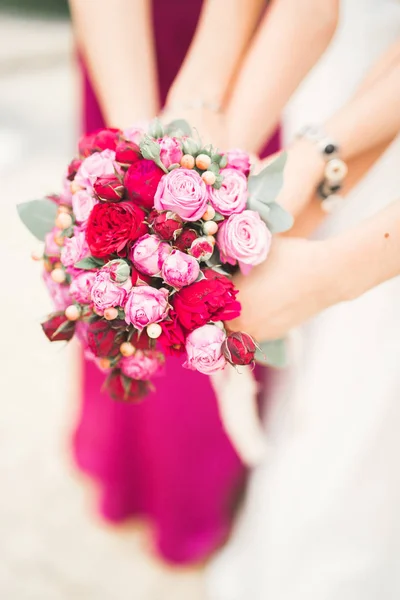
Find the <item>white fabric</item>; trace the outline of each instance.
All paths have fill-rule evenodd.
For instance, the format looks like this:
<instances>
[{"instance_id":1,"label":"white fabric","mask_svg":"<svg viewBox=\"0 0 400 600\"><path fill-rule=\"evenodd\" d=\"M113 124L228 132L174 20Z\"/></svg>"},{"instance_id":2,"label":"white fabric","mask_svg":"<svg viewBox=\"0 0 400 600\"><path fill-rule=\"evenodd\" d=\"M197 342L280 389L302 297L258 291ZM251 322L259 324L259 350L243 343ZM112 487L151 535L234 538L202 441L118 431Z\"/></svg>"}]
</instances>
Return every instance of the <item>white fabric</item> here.
<instances>
[{"instance_id":1,"label":"white fabric","mask_svg":"<svg viewBox=\"0 0 400 600\"><path fill-rule=\"evenodd\" d=\"M267 426L270 445L267 461L254 473L244 511L230 542L208 569L209 600L398 600L400 596L400 277L382 285L355 301L339 305L318 316L301 329L302 345L295 364L284 374L275 373L268 399L269 411ZM400 34L400 2L396 0L348 0L343 2L342 23L330 48L293 99L285 115L285 133L288 140L301 125L321 121L346 101L371 65ZM347 200L344 208L327 220L319 235L326 236L350 226L400 196L400 142L399 138Z\"/></svg>"}]
</instances>

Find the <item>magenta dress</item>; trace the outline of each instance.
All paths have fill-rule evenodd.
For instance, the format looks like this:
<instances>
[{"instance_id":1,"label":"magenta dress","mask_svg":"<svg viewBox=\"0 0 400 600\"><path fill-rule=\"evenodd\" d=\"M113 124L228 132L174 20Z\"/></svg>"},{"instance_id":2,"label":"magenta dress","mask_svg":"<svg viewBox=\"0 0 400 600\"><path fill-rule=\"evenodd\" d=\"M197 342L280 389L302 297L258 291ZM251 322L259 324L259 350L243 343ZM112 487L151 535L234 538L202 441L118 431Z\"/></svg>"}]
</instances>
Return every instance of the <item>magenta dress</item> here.
<instances>
[{"instance_id":1,"label":"magenta dress","mask_svg":"<svg viewBox=\"0 0 400 600\"><path fill-rule=\"evenodd\" d=\"M167 360L165 377L156 381L156 391L138 405L128 405L116 402L100 391L105 377L92 362L85 361L82 404L74 439L74 451L78 466L97 481L100 493L100 510L105 519L116 522L135 516L148 519L151 523L157 549L166 560L178 563L194 562L205 558L226 539L244 486L246 471L222 429L214 395L208 377L182 368L182 360L172 358ZM160 97L163 102L188 48L195 29L201 6L201 0L153 0L153 14L157 51ZM105 125L89 81L85 73L83 131L92 131ZM268 150L277 150L276 138Z\"/></svg>"}]
</instances>

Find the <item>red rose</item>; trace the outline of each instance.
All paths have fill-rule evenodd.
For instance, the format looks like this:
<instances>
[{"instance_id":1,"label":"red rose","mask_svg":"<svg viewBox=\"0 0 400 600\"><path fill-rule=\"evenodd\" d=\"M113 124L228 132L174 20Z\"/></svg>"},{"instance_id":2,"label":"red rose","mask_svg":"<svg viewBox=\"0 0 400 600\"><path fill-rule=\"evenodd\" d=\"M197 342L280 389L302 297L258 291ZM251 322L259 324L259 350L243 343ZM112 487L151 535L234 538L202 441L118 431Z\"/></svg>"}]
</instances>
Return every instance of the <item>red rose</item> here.
<instances>
[{"instance_id":1,"label":"red rose","mask_svg":"<svg viewBox=\"0 0 400 600\"><path fill-rule=\"evenodd\" d=\"M87 157L95 152L100 152L106 149L115 150L119 136L122 133L117 129L108 128L104 129L101 129L89 134L82 136L79 141L79 153L82 158L86 158Z\"/></svg>"},{"instance_id":2,"label":"red rose","mask_svg":"<svg viewBox=\"0 0 400 600\"><path fill-rule=\"evenodd\" d=\"M100 177L97 177L93 185L95 193L99 200L106 201L115 202L119 201L124 197L125 189L120 179L115 175L105 175Z\"/></svg>"},{"instance_id":3,"label":"red rose","mask_svg":"<svg viewBox=\"0 0 400 600\"><path fill-rule=\"evenodd\" d=\"M116 147L116 161L125 166L129 165L140 160L140 150L138 145L134 143L129 141L123 140L118 143Z\"/></svg>"},{"instance_id":4,"label":"red rose","mask_svg":"<svg viewBox=\"0 0 400 600\"><path fill-rule=\"evenodd\" d=\"M176 214L168 211L159 214L153 219L152 224L153 231L162 239L168 241L175 239L178 234L182 231L182 219Z\"/></svg>"},{"instance_id":5,"label":"red rose","mask_svg":"<svg viewBox=\"0 0 400 600\"><path fill-rule=\"evenodd\" d=\"M86 237L92 256L100 258L107 257L114 252L118 253L122 252L128 243L135 240L147 232L147 227L144 222L145 216L145 212L135 205L129 202L121 202L119 203L100 203L94 206L90 214L86 231Z\"/></svg>"},{"instance_id":6,"label":"red rose","mask_svg":"<svg viewBox=\"0 0 400 600\"><path fill-rule=\"evenodd\" d=\"M127 190L128 198L138 204L150 209L153 207L154 197L159 182L164 174L163 170L158 167L152 160L142 159L132 164L128 169L124 178L124 184Z\"/></svg>"},{"instance_id":7,"label":"red rose","mask_svg":"<svg viewBox=\"0 0 400 600\"><path fill-rule=\"evenodd\" d=\"M41 324L43 330L47 338L51 341L69 341L73 336L75 332L75 327L76 323L68 320L65 316L64 311L62 311L51 314L47 320Z\"/></svg>"},{"instance_id":8,"label":"red rose","mask_svg":"<svg viewBox=\"0 0 400 600\"><path fill-rule=\"evenodd\" d=\"M68 167L67 173L67 177L71 182L74 178L82 162L80 159L74 158L70 163Z\"/></svg>"},{"instance_id":9,"label":"red rose","mask_svg":"<svg viewBox=\"0 0 400 600\"><path fill-rule=\"evenodd\" d=\"M234 332L229 334L222 346L222 350L225 357L232 365L248 365L254 363L254 358L256 347L254 340L250 335L240 332Z\"/></svg>"},{"instance_id":10,"label":"red rose","mask_svg":"<svg viewBox=\"0 0 400 600\"><path fill-rule=\"evenodd\" d=\"M126 323L123 321L113 321L111 322L101 319L88 323L87 334L87 341L89 348L94 355L99 358L112 358L118 356L120 345L126 340Z\"/></svg>"},{"instance_id":11,"label":"red rose","mask_svg":"<svg viewBox=\"0 0 400 600\"><path fill-rule=\"evenodd\" d=\"M169 311L169 316L172 319L168 321L162 321L160 324L162 329L162 333L157 340L166 354L178 356L185 352L185 335L183 330L177 319L176 315L173 311Z\"/></svg>"},{"instance_id":12,"label":"red rose","mask_svg":"<svg viewBox=\"0 0 400 600\"><path fill-rule=\"evenodd\" d=\"M148 394L151 388L149 382L134 380L123 375L119 369L113 369L107 378L104 386L106 390L113 399L118 401L133 402L140 400Z\"/></svg>"},{"instance_id":13,"label":"red rose","mask_svg":"<svg viewBox=\"0 0 400 600\"><path fill-rule=\"evenodd\" d=\"M203 271L206 278L189 286L185 287L174 295L172 303L177 315L178 320L184 328L190 331L205 324L210 321L230 320L240 316L240 304L236 299L237 291L230 279L209 269Z\"/></svg>"},{"instance_id":14,"label":"red rose","mask_svg":"<svg viewBox=\"0 0 400 600\"><path fill-rule=\"evenodd\" d=\"M191 229L184 229L182 233L178 237L174 245L180 250L184 252L190 248L194 240L197 239L198 235L195 230Z\"/></svg>"},{"instance_id":15,"label":"red rose","mask_svg":"<svg viewBox=\"0 0 400 600\"><path fill-rule=\"evenodd\" d=\"M151 277L145 274L141 273L132 265L131 268L131 276L132 286L134 286L144 284L150 285L151 281Z\"/></svg>"},{"instance_id":16,"label":"red rose","mask_svg":"<svg viewBox=\"0 0 400 600\"><path fill-rule=\"evenodd\" d=\"M135 348L142 350L148 350L153 348L154 346L154 341L150 338L148 336L146 332L142 331L141 333L137 332L136 332L131 336L130 341Z\"/></svg>"}]
</instances>

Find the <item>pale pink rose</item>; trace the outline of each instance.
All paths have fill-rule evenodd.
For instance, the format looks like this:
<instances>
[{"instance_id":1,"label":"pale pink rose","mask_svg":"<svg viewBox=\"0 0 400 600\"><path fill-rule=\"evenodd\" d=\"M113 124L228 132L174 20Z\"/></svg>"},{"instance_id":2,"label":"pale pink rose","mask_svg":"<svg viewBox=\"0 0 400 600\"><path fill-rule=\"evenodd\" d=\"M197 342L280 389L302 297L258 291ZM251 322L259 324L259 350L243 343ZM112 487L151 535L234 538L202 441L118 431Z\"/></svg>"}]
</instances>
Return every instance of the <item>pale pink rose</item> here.
<instances>
[{"instance_id":1,"label":"pale pink rose","mask_svg":"<svg viewBox=\"0 0 400 600\"><path fill-rule=\"evenodd\" d=\"M163 176L158 185L154 200L154 206L157 211L170 210L176 213L186 221L195 221L201 218L206 209L208 197L207 188L200 176L196 171L182 168L177 168Z\"/></svg>"},{"instance_id":2,"label":"pale pink rose","mask_svg":"<svg viewBox=\"0 0 400 600\"><path fill-rule=\"evenodd\" d=\"M229 168L236 169L241 172L246 176L248 176L250 171L251 165L250 159L249 155L245 152L239 149L234 149L227 152L226 155L228 162L227 167Z\"/></svg>"},{"instance_id":3,"label":"pale pink rose","mask_svg":"<svg viewBox=\"0 0 400 600\"><path fill-rule=\"evenodd\" d=\"M132 286L131 280L127 279L124 283L119 284L112 280L109 269L106 267L101 269L97 273L91 289L91 299L98 310L103 311L108 308L120 306L120 308L124 306Z\"/></svg>"},{"instance_id":4,"label":"pale pink rose","mask_svg":"<svg viewBox=\"0 0 400 600\"><path fill-rule=\"evenodd\" d=\"M163 288L158 289L145 285L137 287L134 287L129 294L128 299L125 305L125 321L140 330L144 329L147 325L164 320L168 312L168 299L169 293L167 289Z\"/></svg>"},{"instance_id":5,"label":"pale pink rose","mask_svg":"<svg viewBox=\"0 0 400 600\"><path fill-rule=\"evenodd\" d=\"M83 304L91 304L91 292L96 276L96 272L92 271L82 271L73 279L70 285L70 294L78 303Z\"/></svg>"},{"instance_id":6,"label":"pale pink rose","mask_svg":"<svg viewBox=\"0 0 400 600\"><path fill-rule=\"evenodd\" d=\"M223 181L221 186L218 190L212 187L208 187L210 201L212 205L220 214L228 216L237 213L241 213L246 207L248 194L247 185L247 180L244 174L237 170L231 168L227 168L220 171L220 173L223 177Z\"/></svg>"},{"instance_id":7,"label":"pale pink rose","mask_svg":"<svg viewBox=\"0 0 400 600\"><path fill-rule=\"evenodd\" d=\"M43 274L43 279L51 297L56 311L62 311L66 309L71 303L71 299L69 291L69 287L66 283L61 284L54 282L49 273L45 271Z\"/></svg>"},{"instance_id":8,"label":"pale pink rose","mask_svg":"<svg viewBox=\"0 0 400 600\"><path fill-rule=\"evenodd\" d=\"M226 364L226 360L222 352L222 345L226 338L225 332L215 325L204 325L190 333L187 337L186 344L187 360L184 365L187 368L209 375L218 371L224 368Z\"/></svg>"},{"instance_id":9,"label":"pale pink rose","mask_svg":"<svg viewBox=\"0 0 400 600\"><path fill-rule=\"evenodd\" d=\"M60 195L59 203L68 206L72 206L72 200L71 183L65 175L63 181L63 186L62 191Z\"/></svg>"},{"instance_id":10,"label":"pale pink rose","mask_svg":"<svg viewBox=\"0 0 400 600\"><path fill-rule=\"evenodd\" d=\"M72 206L75 217L78 223L86 223L93 208L98 202L98 200L85 190L81 190L73 194L72 199Z\"/></svg>"},{"instance_id":11,"label":"pale pink rose","mask_svg":"<svg viewBox=\"0 0 400 600\"><path fill-rule=\"evenodd\" d=\"M127 128L123 132L123 137L127 140L137 145L139 145L148 128L148 122L142 121L135 126Z\"/></svg>"},{"instance_id":12,"label":"pale pink rose","mask_svg":"<svg viewBox=\"0 0 400 600\"><path fill-rule=\"evenodd\" d=\"M83 160L78 170L74 180L77 184L86 189L92 192L93 186L98 176L99 177L106 175L111 175L115 173L117 168L115 161L115 151L107 149L100 152L95 152Z\"/></svg>"},{"instance_id":13,"label":"pale pink rose","mask_svg":"<svg viewBox=\"0 0 400 600\"><path fill-rule=\"evenodd\" d=\"M145 352L138 350L130 357L125 357L120 360L119 365L123 374L135 380L148 380L154 376L158 376L162 374L165 359L162 353L154 351L147 351Z\"/></svg>"},{"instance_id":14,"label":"pale pink rose","mask_svg":"<svg viewBox=\"0 0 400 600\"><path fill-rule=\"evenodd\" d=\"M250 210L246 210L239 214L232 215L220 225L217 240L218 246L220 250L222 262L233 264L239 263L240 268L244 274L248 273L252 266L262 263L267 257L270 247L272 237L271 233L257 212Z\"/></svg>"},{"instance_id":15,"label":"pale pink rose","mask_svg":"<svg viewBox=\"0 0 400 600\"><path fill-rule=\"evenodd\" d=\"M162 241L155 235L146 234L139 239L132 248L130 252L130 258L138 271L150 276L158 275L160 272L164 261L171 251L171 246L167 243Z\"/></svg>"},{"instance_id":16,"label":"pale pink rose","mask_svg":"<svg viewBox=\"0 0 400 600\"><path fill-rule=\"evenodd\" d=\"M210 259L213 253L214 249L214 245L203 236L194 240L192 243L189 251L191 255L200 261L206 261Z\"/></svg>"},{"instance_id":17,"label":"pale pink rose","mask_svg":"<svg viewBox=\"0 0 400 600\"><path fill-rule=\"evenodd\" d=\"M55 240L56 236L60 234L61 230L55 227L45 235L45 243L44 254L49 257L59 258L61 253L61 247L56 244Z\"/></svg>"},{"instance_id":18,"label":"pale pink rose","mask_svg":"<svg viewBox=\"0 0 400 600\"><path fill-rule=\"evenodd\" d=\"M173 164L179 164L183 154L179 140L176 138L166 136L159 141L160 151L160 159L166 168L169 168Z\"/></svg>"},{"instance_id":19,"label":"pale pink rose","mask_svg":"<svg viewBox=\"0 0 400 600\"><path fill-rule=\"evenodd\" d=\"M86 241L85 232L77 227L75 227L73 237L69 238L65 238L64 245L61 252L61 262L66 267L73 267L76 263L89 255L90 253L89 247Z\"/></svg>"},{"instance_id":20,"label":"pale pink rose","mask_svg":"<svg viewBox=\"0 0 400 600\"><path fill-rule=\"evenodd\" d=\"M173 250L166 258L163 264L161 272L163 278L166 283L174 288L179 289L195 282L199 275L200 271L199 263L194 257L182 252L179 250Z\"/></svg>"}]
</instances>

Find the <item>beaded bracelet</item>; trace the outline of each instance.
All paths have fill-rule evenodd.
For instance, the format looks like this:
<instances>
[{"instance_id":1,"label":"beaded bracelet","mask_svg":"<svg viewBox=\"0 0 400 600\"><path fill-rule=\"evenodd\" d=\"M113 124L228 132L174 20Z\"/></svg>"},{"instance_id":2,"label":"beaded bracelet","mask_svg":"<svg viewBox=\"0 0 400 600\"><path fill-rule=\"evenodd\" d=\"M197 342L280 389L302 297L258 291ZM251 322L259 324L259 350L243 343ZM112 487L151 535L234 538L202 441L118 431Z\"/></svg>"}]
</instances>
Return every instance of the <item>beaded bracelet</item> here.
<instances>
[{"instance_id":1,"label":"beaded bracelet","mask_svg":"<svg viewBox=\"0 0 400 600\"><path fill-rule=\"evenodd\" d=\"M343 201L343 197L338 192L343 188L343 182L348 170L346 163L339 157L339 146L332 140L328 137L322 129L316 126L306 126L295 136L300 139L306 139L313 143L318 149L325 161L324 178L317 187L317 193L321 201L321 206L325 212L331 212L338 208Z\"/></svg>"}]
</instances>

